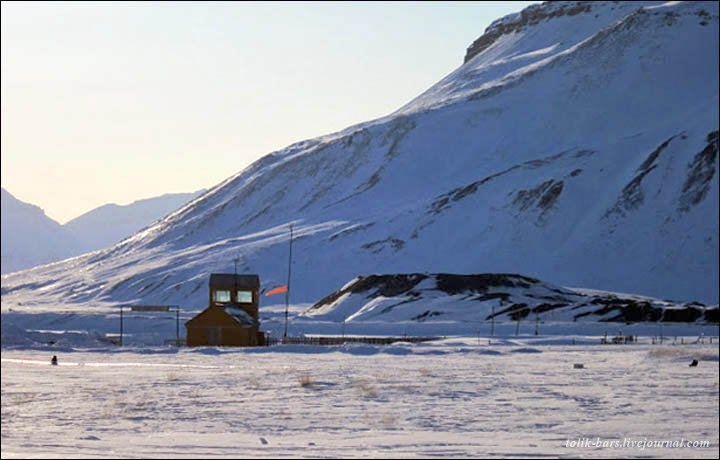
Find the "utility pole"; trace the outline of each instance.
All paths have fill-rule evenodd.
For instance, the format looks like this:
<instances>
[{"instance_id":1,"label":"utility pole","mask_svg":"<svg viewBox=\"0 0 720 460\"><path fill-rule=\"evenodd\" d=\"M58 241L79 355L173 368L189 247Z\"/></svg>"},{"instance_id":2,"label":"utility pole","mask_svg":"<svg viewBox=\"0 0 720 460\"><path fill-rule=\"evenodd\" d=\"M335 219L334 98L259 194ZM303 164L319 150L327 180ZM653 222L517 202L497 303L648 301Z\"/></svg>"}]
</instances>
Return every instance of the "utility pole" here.
<instances>
[{"instance_id":1,"label":"utility pole","mask_svg":"<svg viewBox=\"0 0 720 460\"><path fill-rule=\"evenodd\" d=\"M290 224L289 250L288 266L287 279L287 289L285 293L285 301L286 305L285 312L285 322L283 338L283 342L285 342L287 338L288 322L289 295L290 291L291 279L292 251L293 229L292 224Z\"/></svg>"}]
</instances>

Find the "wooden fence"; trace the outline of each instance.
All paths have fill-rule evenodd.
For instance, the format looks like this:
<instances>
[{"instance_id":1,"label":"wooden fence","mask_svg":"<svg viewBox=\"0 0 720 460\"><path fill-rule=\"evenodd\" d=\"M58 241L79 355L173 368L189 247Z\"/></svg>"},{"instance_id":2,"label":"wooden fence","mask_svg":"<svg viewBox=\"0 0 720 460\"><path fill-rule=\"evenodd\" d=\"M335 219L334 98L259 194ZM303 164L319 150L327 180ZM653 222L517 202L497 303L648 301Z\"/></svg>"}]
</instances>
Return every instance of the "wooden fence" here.
<instances>
[{"instance_id":1,"label":"wooden fence","mask_svg":"<svg viewBox=\"0 0 720 460\"><path fill-rule=\"evenodd\" d=\"M286 344L321 345L338 345L346 343L362 343L378 345L386 345L398 342L418 343L443 339L445 337L411 336L305 336L301 337L269 338L268 345L281 343Z\"/></svg>"}]
</instances>

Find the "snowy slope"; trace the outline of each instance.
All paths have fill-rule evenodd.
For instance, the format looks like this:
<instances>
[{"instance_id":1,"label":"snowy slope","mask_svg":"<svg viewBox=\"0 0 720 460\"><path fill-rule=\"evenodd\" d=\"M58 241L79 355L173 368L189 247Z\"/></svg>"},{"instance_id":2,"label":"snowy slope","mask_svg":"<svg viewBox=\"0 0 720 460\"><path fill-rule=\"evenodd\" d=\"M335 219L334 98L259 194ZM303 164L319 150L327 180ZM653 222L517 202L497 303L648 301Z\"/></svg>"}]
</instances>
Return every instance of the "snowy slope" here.
<instances>
[{"instance_id":1,"label":"snowy slope","mask_svg":"<svg viewBox=\"0 0 720 460\"><path fill-rule=\"evenodd\" d=\"M258 272L264 287L287 283L291 223L293 228L290 302L313 303L358 276L375 273L517 273L560 285L633 293L680 301L718 302L718 6L716 2L561 2L532 7L536 18L493 39L490 45L451 74L394 114L273 152L154 225L111 248L57 265L3 278L3 303L175 303L191 310L205 304L208 275L213 272ZM583 6L577 14L551 14L559 4ZM499 20L495 25L516 21L517 14ZM269 297L264 303L282 302Z\"/></svg>"},{"instance_id":2,"label":"snowy slope","mask_svg":"<svg viewBox=\"0 0 720 460\"><path fill-rule=\"evenodd\" d=\"M589 292L554 286L529 277L512 274L431 274L415 273L358 277L304 311L299 317L331 322L404 321L430 322L437 321L474 322L526 320L572 322L583 321L636 322L648 321L702 323L718 324L718 306L708 308L698 304L678 305L656 299L608 292Z\"/></svg>"}]
</instances>

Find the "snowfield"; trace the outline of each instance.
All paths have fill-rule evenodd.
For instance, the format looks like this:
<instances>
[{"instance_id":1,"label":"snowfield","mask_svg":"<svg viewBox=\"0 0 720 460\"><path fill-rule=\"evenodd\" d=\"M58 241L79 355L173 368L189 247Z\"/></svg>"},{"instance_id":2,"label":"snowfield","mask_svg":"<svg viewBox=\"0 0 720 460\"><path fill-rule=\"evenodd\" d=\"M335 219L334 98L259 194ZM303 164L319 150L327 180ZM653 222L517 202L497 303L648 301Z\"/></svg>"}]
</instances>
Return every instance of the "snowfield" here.
<instances>
[{"instance_id":1,"label":"snowfield","mask_svg":"<svg viewBox=\"0 0 720 460\"><path fill-rule=\"evenodd\" d=\"M717 336L667 338L662 346L642 337L636 344L600 345L597 337L521 336L517 337L460 337L418 344L313 346L284 344L258 348L202 348L10 349L2 350L2 458L490 458L494 457L615 458L718 458L719 446L719 352ZM59 366L50 366L51 355L58 354ZM693 359L700 361L697 367L688 366Z\"/></svg>"}]
</instances>

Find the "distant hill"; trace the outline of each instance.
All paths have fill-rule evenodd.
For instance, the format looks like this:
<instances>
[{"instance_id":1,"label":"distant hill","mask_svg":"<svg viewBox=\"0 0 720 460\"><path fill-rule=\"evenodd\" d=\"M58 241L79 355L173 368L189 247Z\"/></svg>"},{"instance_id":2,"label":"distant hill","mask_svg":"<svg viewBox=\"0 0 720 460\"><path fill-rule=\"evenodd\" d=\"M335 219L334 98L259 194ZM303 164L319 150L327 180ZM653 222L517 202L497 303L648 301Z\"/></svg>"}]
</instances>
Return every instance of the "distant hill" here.
<instances>
[{"instance_id":1,"label":"distant hill","mask_svg":"<svg viewBox=\"0 0 720 460\"><path fill-rule=\"evenodd\" d=\"M42 209L37 206L19 200L3 188L1 192L1 273L7 273L65 259L81 253L81 246L72 233L57 222L46 215Z\"/></svg>"},{"instance_id":2,"label":"distant hill","mask_svg":"<svg viewBox=\"0 0 720 460\"><path fill-rule=\"evenodd\" d=\"M556 321L647 322L719 323L718 305L709 307L697 302L679 304L652 298L611 292L569 288L553 285L534 278L515 274L486 273L482 274L440 274L413 273L360 276L307 309L300 317L318 321L343 322L404 321L427 322L447 321L460 322L486 322L495 319L501 321Z\"/></svg>"},{"instance_id":3,"label":"distant hill","mask_svg":"<svg viewBox=\"0 0 720 460\"><path fill-rule=\"evenodd\" d=\"M45 215L44 211L38 206L20 201L6 190L2 189L2 273L9 273L65 259L112 245L148 226L200 195L204 190L188 193L167 194L157 197L139 200L127 205L108 204L88 212L62 225Z\"/></svg>"},{"instance_id":4,"label":"distant hill","mask_svg":"<svg viewBox=\"0 0 720 460\"><path fill-rule=\"evenodd\" d=\"M136 233L202 194L204 190L191 193L184 193L166 194L161 196L139 200L127 205L108 204L97 208L67 222L64 226L79 242L83 253L110 246Z\"/></svg>"}]
</instances>

